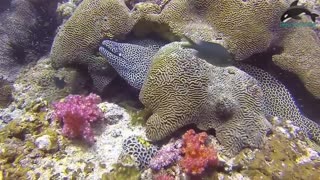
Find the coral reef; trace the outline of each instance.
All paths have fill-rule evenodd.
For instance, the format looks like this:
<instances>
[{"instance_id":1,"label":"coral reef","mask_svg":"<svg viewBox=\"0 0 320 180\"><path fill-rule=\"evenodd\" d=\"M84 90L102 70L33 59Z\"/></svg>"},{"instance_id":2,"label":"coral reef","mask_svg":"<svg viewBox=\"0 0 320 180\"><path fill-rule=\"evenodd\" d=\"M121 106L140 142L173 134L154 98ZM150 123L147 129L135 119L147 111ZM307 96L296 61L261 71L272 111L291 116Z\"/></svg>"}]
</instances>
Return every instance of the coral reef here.
<instances>
[{"instance_id":1,"label":"coral reef","mask_svg":"<svg viewBox=\"0 0 320 180\"><path fill-rule=\"evenodd\" d=\"M50 63L50 59L45 57L37 61L37 63L32 67L28 67L24 68L18 76L13 86L14 86L13 96L18 107L23 108L28 106L36 100L40 98L49 102L51 102L62 98L72 93L86 93L86 90L84 89L84 85L86 81L86 77L82 76L81 74L74 70L69 68L62 68L58 70L53 69ZM54 79L57 78L62 79L65 84L63 88L58 88Z\"/></svg>"},{"instance_id":2,"label":"coral reef","mask_svg":"<svg viewBox=\"0 0 320 180\"><path fill-rule=\"evenodd\" d=\"M287 1L282 0L270 1L261 1L257 0L251 1L234 1L212 0L205 0L191 1L187 0L183 1L179 0L171 0L164 8L160 14L153 14L146 17L150 21L168 25L171 32L175 35L181 36L182 34L186 34L193 39L198 39L210 41L213 41L219 38L223 39L218 43L224 43L235 56L236 60L241 60L247 58L253 54L265 51L276 37L279 29L280 17L281 15L289 5Z\"/></svg>"},{"instance_id":3,"label":"coral reef","mask_svg":"<svg viewBox=\"0 0 320 180\"><path fill-rule=\"evenodd\" d=\"M273 133L267 138L264 148L260 150L245 150L235 157L226 161L228 171L234 171L231 169L239 169L238 173L225 174L223 175L219 173L219 178L233 178L240 179L238 178L261 179L270 179L274 178L279 179L318 179L320 170L319 163L320 157L313 147L304 141L304 137L299 136L299 131L296 131L297 127L293 126L289 121L281 121L274 119L273 127L272 129Z\"/></svg>"},{"instance_id":4,"label":"coral reef","mask_svg":"<svg viewBox=\"0 0 320 180\"><path fill-rule=\"evenodd\" d=\"M102 46L100 46L99 50L104 56L108 61L111 66L116 70L119 75L123 78L132 86L137 89L141 89L143 83L151 64L151 60L155 53L159 50L161 46L165 45L165 42L151 40L145 39L147 40L136 40L130 41L126 43L120 43L109 40L105 40L102 42Z\"/></svg>"},{"instance_id":5,"label":"coral reef","mask_svg":"<svg viewBox=\"0 0 320 180\"><path fill-rule=\"evenodd\" d=\"M302 29L300 28L293 29L290 33L286 34L283 40L280 45L283 46L284 50L281 54L272 56L273 61L279 66L283 69L295 73L301 79L308 91L312 93L315 97L320 98L320 56L318 52L320 51L320 42L319 38L313 30L306 27Z\"/></svg>"},{"instance_id":6,"label":"coral reef","mask_svg":"<svg viewBox=\"0 0 320 180\"><path fill-rule=\"evenodd\" d=\"M212 147L208 147L206 146L206 142L208 135L204 132L198 134L197 135L193 129L190 129L182 136L183 140L183 145L182 149L183 157L180 162L180 164L184 171L193 175L199 175L204 171L207 166L216 166L218 163L218 159L216 150Z\"/></svg>"},{"instance_id":7,"label":"coral reef","mask_svg":"<svg viewBox=\"0 0 320 180\"><path fill-rule=\"evenodd\" d=\"M28 112L24 113L16 119L12 121L4 128L0 130L0 169L1 173L5 179L27 179L27 172L31 170L30 165L34 164L38 164L38 159L43 158L63 149L63 146L67 144L67 141L54 130L59 126L55 122L49 123L47 113L46 106L44 102L39 103L34 105ZM40 137L49 137L50 142L52 146L45 146L49 148L36 148Z\"/></svg>"},{"instance_id":8,"label":"coral reef","mask_svg":"<svg viewBox=\"0 0 320 180\"><path fill-rule=\"evenodd\" d=\"M261 69L248 65L242 64L238 64L237 67L238 67L253 77L257 79L262 90L264 95L264 109L265 113L274 116L280 117L293 122L296 126L300 127L303 132L311 139L318 143L320 146L320 126L315 122L311 120L306 117L300 112L293 99L291 95L284 85L282 84L276 79L266 72Z\"/></svg>"},{"instance_id":9,"label":"coral reef","mask_svg":"<svg viewBox=\"0 0 320 180\"><path fill-rule=\"evenodd\" d=\"M0 74L5 79L11 82L13 82L22 67L29 63L37 60L46 53L50 49L54 31L56 26L55 19L55 15L51 11L56 9L57 0L55 0L48 2L37 2L26 0L11 0L7 9L0 14Z\"/></svg>"},{"instance_id":10,"label":"coral reef","mask_svg":"<svg viewBox=\"0 0 320 180\"><path fill-rule=\"evenodd\" d=\"M13 100L12 95L13 88L11 84L7 81L1 78L0 79L0 108L4 108L8 106Z\"/></svg>"},{"instance_id":11,"label":"coral reef","mask_svg":"<svg viewBox=\"0 0 320 180\"><path fill-rule=\"evenodd\" d=\"M122 36L127 34L132 28L135 23L130 16L129 11L123 1L113 0L84 0L68 20L59 31L54 40L50 55L51 60L52 58L53 67L58 68L66 66L82 66L88 69L89 72L97 89L101 91L115 76L116 74L104 58L96 55L99 44L103 38L112 38L116 36Z\"/></svg>"},{"instance_id":12,"label":"coral reef","mask_svg":"<svg viewBox=\"0 0 320 180\"><path fill-rule=\"evenodd\" d=\"M70 141L73 142L52 156L37 159L38 164L31 164L28 166L32 169L28 173L28 177L32 178L39 174L45 179L55 178L60 179L67 178L96 179L107 178L106 175L111 172L116 172L113 173L121 176L118 172L125 172L127 168L131 169L135 169L130 165L124 165L120 158L122 150L123 141L130 136L139 136L144 134L145 129L141 126L130 126L131 117L126 110L113 103L103 102L97 106L99 106L104 114L104 121L99 121L91 126L94 130L96 142L92 146L88 146L85 142ZM121 164L121 169L117 169L113 164ZM113 118L112 122L108 121Z\"/></svg>"},{"instance_id":13,"label":"coral reef","mask_svg":"<svg viewBox=\"0 0 320 180\"><path fill-rule=\"evenodd\" d=\"M181 156L181 151L182 141L178 141L180 140L177 141L173 143L170 143L162 147L161 148L150 161L149 167L154 170L159 170L162 168L164 168L171 165L177 161L180 160Z\"/></svg>"},{"instance_id":14,"label":"coral reef","mask_svg":"<svg viewBox=\"0 0 320 180\"><path fill-rule=\"evenodd\" d=\"M151 159L156 153L158 151L158 147L152 144L145 140L141 137L137 136L131 136L124 140L123 145L123 155L130 155L135 162L139 169L142 169L148 166Z\"/></svg>"},{"instance_id":15,"label":"coral reef","mask_svg":"<svg viewBox=\"0 0 320 180\"><path fill-rule=\"evenodd\" d=\"M102 119L103 115L101 111L97 105L101 102L101 98L97 95L91 93L86 97L78 95L70 95L66 97L63 101L53 103L54 113L54 118L58 119L59 121L63 122L63 128L62 133L66 136L70 138L76 138L81 137L89 143L91 144L95 142L93 131L91 128L91 123Z\"/></svg>"},{"instance_id":16,"label":"coral reef","mask_svg":"<svg viewBox=\"0 0 320 180\"><path fill-rule=\"evenodd\" d=\"M261 147L268 128L268 123L264 115L262 101L263 94L256 80L242 71L234 67L229 67L225 68L212 66L204 60L197 58L192 50L182 48L179 43L171 43L161 48L155 56L147 77L140 92L139 100L149 109L154 113L148 119L146 125L146 133L147 137L154 141L163 139L182 127L189 124L196 124L198 128L204 130L215 129L218 140L225 147L224 151L226 154L233 155L237 153L242 149L246 147Z\"/></svg>"},{"instance_id":17,"label":"coral reef","mask_svg":"<svg viewBox=\"0 0 320 180\"><path fill-rule=\"evenodd\" d=\"M115 164L114 167L114 171L112 172L103 174L101 179L103 180L107 180L126 179L131 180L140 179L140 172L137 168L133 166L134 167L129 167L123 166L120 164Z\"/></svg>"}]
</instances>

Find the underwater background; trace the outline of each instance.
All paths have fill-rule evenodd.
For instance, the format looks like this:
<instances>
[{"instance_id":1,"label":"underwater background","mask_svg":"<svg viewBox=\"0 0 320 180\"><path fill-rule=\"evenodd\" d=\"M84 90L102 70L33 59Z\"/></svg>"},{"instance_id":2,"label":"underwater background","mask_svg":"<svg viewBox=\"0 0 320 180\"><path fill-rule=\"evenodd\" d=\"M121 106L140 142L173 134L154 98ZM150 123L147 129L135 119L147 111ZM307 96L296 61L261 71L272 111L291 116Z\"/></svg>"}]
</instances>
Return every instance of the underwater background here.
<instances>
[{"instance_id":1,"label":"underwater background","mask_svg":"<svg viewBox=\"0 0 320 180\"><path fill-rule=\"evenodd\" d=\"M180 179L320 179L320 17L320 0L314 0L149 0L1 0L0 5L0 180L23 179L133 179L167 180Z\"/></svg>"}]
</instances>

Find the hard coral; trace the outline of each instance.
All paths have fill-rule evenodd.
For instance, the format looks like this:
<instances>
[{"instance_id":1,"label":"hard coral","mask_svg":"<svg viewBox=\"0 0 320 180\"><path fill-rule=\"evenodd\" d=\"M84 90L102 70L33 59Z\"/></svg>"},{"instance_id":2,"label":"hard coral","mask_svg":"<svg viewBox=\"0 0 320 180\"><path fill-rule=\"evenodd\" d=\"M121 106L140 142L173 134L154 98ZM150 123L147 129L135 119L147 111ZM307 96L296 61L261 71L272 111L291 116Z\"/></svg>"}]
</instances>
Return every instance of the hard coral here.
<instances>
[{"instance_id":1,"label":"hard coral","mask_svg":"<svg viewBox=\"0 0 320 180\"><path fill-rule=\"evenodd\" d=\"M132 29L134 22L129 14L129 10L123 1L115 0L84 0L79 6L68 20L59 31L56 37L55 37L50 56L52 60L53 67L58 68L66 66L74 66L78 67L80 65L88 68L90 74L96 87L101 90L113 79L116 74L104 58L97 56L97 49L103 38L112 38L115 36L122 36L128 33Z\"/></svg>"},{"instance_id":2,"label":"hard coral","mask_svg":"<svg viewBox=\"0 0 320 180\"><path fill-rule=\"evenodd\" d=\"M101 98L96 95L91 93L86 97L78 95L71 95L67 96L65 100L60 102L53 103L54 111L54 117L63 122L63 131L62 129L63 134L71 138L83 137L89 144L95 142L93 132L90 125L91 123L100 119L104 116L98 107L97 104L101 102Z\"/></svg>"},{"instance_id":3,"label":"hard coral","mask_svg":"<svg viewBox=\"0 0 320 180\"><path fill-rule=\"evenodd\" d=\"M184 155L184 156L180 162L180 164L186 173L189 173L194 175L198 175L202 173L208 165L212 166L217 165L218 161L217 154L217 152L211 147L206 146L205 142L207 139L208 135L204 132L198 134L197 135L193 129L189 129L183 136L183 144L182 151Z\"/></svg>"},{"instance_id":4,"label":"hard coral","mask_svg":"<svg viewBox=\"0 0 320 180\"><path fill-rule=\"evenodd\" d=\"M146 134L148 138L154 141L160 140L171 135L175 131L184 126L190 124L194 124L202 130L215 129L218 141L223 145L225 154L232 155L236 154L245 147L258 148L262 146L268 128L268 123L262 108L262 100L263 94L256 80L242 71L234 67L216 67L195 56L193 50L189 49L183 49L180 43L170 43L160 49L154 57L150 70L140 92L139 98L143 104L153 112L147 121L146 126Z\"/></svg>"},{"instance_id":5,"label":"hard coral","mask_svg":"<svg viewBox=\"0 0 320 180\"><path fill-rule=\"evenodd\" d=\"M226 0L171 0L165 7L160 14L152 15L149 16L150 20L162 24L168 25L171 32L175 35L188 34L191 38L212 41L221 36L232 53L234 53L237 60L241 60L250 56L255 53L263 52L268 48L279 29L280 18L279 18L289 5L287 1L283 0L252 0L248 1L234 0L224 1Z\"/></svg>"},{"instance_id":6,"label":"hard coral","mask_svg":"<svg viewBox=\"0 0 320 180\"><path fill-rule=\"evenodd\" d=\"M292 72L298 76L304 84L307 90L311 93L317 98L320 98L320 53L320 41L318 36L317 38L316 32L311 29L306 28L297 28L293 30L289 34L285 35L283 40L280 45L283 46L284 50L281 54L272 56L272 58L276 65L280 66L282 70L283 69Z\"/></svg>"}]
</instances>

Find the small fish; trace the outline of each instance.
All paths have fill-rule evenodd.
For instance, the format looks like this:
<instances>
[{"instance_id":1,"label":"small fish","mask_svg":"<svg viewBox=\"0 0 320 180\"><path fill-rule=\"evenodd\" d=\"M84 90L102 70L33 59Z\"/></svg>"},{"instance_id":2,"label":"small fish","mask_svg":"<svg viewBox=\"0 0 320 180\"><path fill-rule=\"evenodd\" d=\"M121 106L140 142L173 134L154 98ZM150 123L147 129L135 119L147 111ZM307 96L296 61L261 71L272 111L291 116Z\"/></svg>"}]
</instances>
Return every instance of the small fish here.
<instances>
[{"instance_id":1,"label":"small fish","mask_svg":"<svg viewBox=\"0 0 320 180\"><path fill-rule=\"evenodd\" d=\"M227 49L218 43L208 42L200 40L196 42L195 42L189 38L184 35L183 36L188 42L188 44L184 44L181 46L194 49L198 51L196 55L200 58L204 59L209 63L218 66L222 66L222 67L226 66L230 66L233 64L234 60L233 56L229 53Z\"/></svg>"},{"instance_id":2,"label":"small fish","mask_svg":"<svg viewBox=\"0 0 320 180\"><path fill-rule=\"evenodd\" d=\"M59 89L63 89L65 87L66 83L64 80L64 76L63 78L55 77L57 76L53 77L54 82L57 88L58 86Z\"/></svg>"},{"instance_id":3,"label":"small fish","mask_svg":"<svg viewBox=\"0 0 320 180\"><path fill-rule=\"evenodd\" d=\"M291 4L289 8L285 11L281 17L281 22L286 22L291 19L301 20L300 19L302 18L299 16L303 15L307 15L310 16L313 22L315 22L317 17L320 15L313 13L306 8L307 7L302 6L298 6L298 1L300 0L297 0L292 3Z\"/></svg>"}]
</instances>

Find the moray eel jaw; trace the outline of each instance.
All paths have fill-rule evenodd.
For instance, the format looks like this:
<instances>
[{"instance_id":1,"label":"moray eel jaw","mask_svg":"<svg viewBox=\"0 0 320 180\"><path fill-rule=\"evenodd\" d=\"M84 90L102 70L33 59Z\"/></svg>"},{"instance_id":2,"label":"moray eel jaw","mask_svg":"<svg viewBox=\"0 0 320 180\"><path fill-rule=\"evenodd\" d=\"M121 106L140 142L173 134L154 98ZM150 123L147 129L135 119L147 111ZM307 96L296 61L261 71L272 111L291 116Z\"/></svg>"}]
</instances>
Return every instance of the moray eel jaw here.
<instances>
[{"instance_id":1,"label":"moray eel jaw","mask_svg":"<svg viewBox=\"0 0 320 180\"><path fill-rule=\"evenodd\" d=\"M160 48L164 43L160 41L156 41L147 39L143 40L131 40L130 42L122 43L117 42L109 40L104 40L101 45L99 49L100 53L106 58L109 63L126 82L133 87L140 90L146 77L152 61L154 55Z\"/></svg>"},{"instance_id":2,"label":"moray eel jaw","mask_svg":"<svg viewBox=\"0 0 320 180\"><path fill-rule=\"evenodd\" d=\"M99 48L99 52L106 58L109 63L118 73L118 74L128 82L128 84L137 89L141 89L142 84L141 83L137 83L133 77L135 76L139 76L139 72L132 65L130 61L131 59L127 57L125 57L126 54L123 49L123 44L108 40L104 40Z\"/></svg>"}]
</instances>

